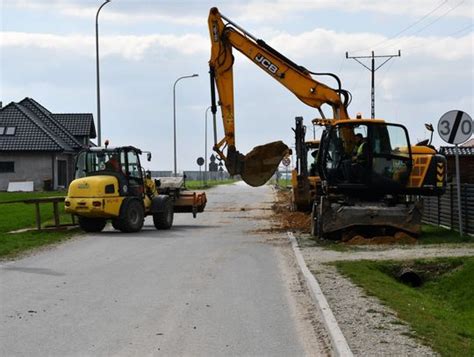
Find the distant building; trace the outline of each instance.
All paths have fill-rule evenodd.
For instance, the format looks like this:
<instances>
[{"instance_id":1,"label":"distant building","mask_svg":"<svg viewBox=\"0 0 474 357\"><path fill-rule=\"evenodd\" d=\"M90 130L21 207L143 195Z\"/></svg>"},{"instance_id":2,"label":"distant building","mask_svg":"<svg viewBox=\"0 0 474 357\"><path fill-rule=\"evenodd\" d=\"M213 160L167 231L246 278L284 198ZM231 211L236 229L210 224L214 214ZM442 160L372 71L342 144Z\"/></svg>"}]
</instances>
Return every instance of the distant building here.
<instances>
[{"instance_id":1,"label":"distant building","mask_svg":"<svg viewBox=\"0 0 474 357\"><path fill-rule=\"evenodd\" d=\"M0 109L0 191L6 190L10 181L33 181L35 190L46 188L56 189L62 187L66 188L73 178L74 172L74 157L81 149L93 145L90 140L96 137L95 127L92 114L86 113L57 114L53 113L31 98L26 98L17 103L13 102Z\"/></svg>"},{"instance_id":2,"label":"distant building","mask_svg":"<svg viewBox=\"0 0 474 357\"><path fill-rule=\"evenodd\" d=\"M460 170L460 182L474 184L474 137L458 147L459 162ZM441 154L446 156L447 160L448 168L448 182L455 182L455 158L456 146L442 146L439 150Z\"/></svg>"}]
</instances>

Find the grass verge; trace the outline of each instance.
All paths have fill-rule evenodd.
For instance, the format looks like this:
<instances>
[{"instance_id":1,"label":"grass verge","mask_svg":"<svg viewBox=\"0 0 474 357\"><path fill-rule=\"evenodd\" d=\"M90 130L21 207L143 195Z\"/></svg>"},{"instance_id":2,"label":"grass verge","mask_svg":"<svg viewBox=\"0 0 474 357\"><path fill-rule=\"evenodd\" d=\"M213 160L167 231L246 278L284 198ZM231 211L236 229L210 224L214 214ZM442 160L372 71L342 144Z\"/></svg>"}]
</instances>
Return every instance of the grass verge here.
<instances>
[{"instance_id":1,"label":"grass verge","mask_svg":"<svg viewBox=\"0 0 474 357\"><path fill-rule=\"evenodd\" d=\"M474 286L474 256L463 258L447 258L431 260L420 260L409 262L378 262L372 261L340 262L334 263L340 272L348 277L356 284L361 287L370 295L375 296L392 309L397 312L399 318L409 323L418 338L444 356L474 356L474 350ZM410 266L416 271L422 271L425 282L421 287L413 288L398 281L393 273L403 266Z\"/></svg>"},{"instance_id":2,"label":"grass verge","mask_svg":"<svg viewBox=\"0 0 474 357\"><path fill-rule=\"evenodd\" d=\"M9 233L9 232L26 228L33 228L36 226L35 217L35 205L21 203L1 204L3 202L35 198L46 197L65 196L65 192L57 191L59 192L24 192L14 193L0 192L0 218L1 216L0 226L0 258L13 258L19 254L32 249L64 240L70 237L76 231L33 231L18 233ZM53 215L52 203L40 204L41 221L43 225L52 223ZM64 214L64 206L59 203L60 219L61 223L71 223L71 216Z\"/></svg>"}]
</instances>

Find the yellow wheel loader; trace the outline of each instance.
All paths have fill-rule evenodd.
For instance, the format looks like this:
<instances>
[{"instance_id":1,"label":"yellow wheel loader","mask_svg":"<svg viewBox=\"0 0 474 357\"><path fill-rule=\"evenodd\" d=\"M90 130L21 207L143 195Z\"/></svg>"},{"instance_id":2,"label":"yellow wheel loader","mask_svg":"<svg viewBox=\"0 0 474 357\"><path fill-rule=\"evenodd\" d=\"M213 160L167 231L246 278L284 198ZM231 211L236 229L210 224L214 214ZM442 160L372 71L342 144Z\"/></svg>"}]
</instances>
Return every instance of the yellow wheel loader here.
<instances>
[{"instance_id":1,"label":"yellow wheel loader","mask_svg":"<svg viewBox=\"0 0 474 357\"><path fill-rule=\"evenodd\" d=\"M132 146L110 148L106 146L89 148L80 152L76 159L76 179L71 182L65 202L65 212L76 215L80 226L86 232L101 232L109 219L114 228L123 232L136 232L142 229L145 216L152 215L154 224L157 229L168 229L172 227L174 212L192 212L194 217L206 207L206 195L202 192L185 192L182 184L165 186L158 180L153 180L143 169L140 162L141 150ZM151 161L151 153L147 152L147 160Z\"/></svg>"}]
</instances>

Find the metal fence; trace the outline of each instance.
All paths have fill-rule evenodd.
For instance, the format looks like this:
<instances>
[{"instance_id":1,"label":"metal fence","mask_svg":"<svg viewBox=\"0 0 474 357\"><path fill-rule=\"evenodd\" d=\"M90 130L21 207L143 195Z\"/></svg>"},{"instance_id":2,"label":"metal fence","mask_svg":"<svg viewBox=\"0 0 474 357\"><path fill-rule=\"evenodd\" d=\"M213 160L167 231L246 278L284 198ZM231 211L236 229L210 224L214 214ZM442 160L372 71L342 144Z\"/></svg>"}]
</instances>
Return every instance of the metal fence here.
<instances>
[{"instance_id":1,"label":"metal fence","mask_svg":"<svg viewBox=\"0 0 474 357\"><path fill-rule=\"evenodd\" d=\"M437 197L424 197L424 205L423 222L448 227L454 230L459 230L457 195L456 184L448 184L446 192L444 195ZM474 184L461 184L461 208L463 228L463 234L474 234Z\"/></svg>"}]
</instances>

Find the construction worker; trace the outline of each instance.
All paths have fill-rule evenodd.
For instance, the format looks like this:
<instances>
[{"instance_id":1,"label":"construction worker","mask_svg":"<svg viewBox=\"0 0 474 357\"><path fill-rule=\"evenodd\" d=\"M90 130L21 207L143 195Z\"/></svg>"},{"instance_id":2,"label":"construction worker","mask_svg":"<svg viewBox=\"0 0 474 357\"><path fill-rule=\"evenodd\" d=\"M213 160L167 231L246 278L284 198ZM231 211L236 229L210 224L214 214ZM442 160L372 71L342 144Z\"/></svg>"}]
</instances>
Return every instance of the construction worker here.
<instances>
[{"instance_id":1,"label":"construction worker","mask_svg":"<svg viewBox=\"0 0 474 357\"><path fill-rule=\"evenodd\" d=\"M355 134L355 146L353 152L352 159L351 172L351 176L355 178L357 182L361 182L362 183L366 181L368 177L368 173L367 171L369 163L369 159L368 155L369 153L368 148L368 144L366 140L361 133Z\"/></svg>"},{"instance_id":2,"label":"construction worker","mask_svg":"<svg viewBox=\"0 0 474 357\"><path fill-rule=\"evenodd\" d=\"M359 133L355 135L355 145L353 150L352 161L354 163L356 163L366 167L368 164L368 145L366 140L363 136L363 135Z\"/></svg>"},{"instance_id":3,"label":"construction worker","mask_svg":"<svg viewBox=\"0 0 474 357\"><path fill-rule=\"evenodd\" d=\"M120 171L120 165L117 154L113 154L110 158L106 163L105 166L107 171L121 172Z\"/></svg>"}]
</instances>

